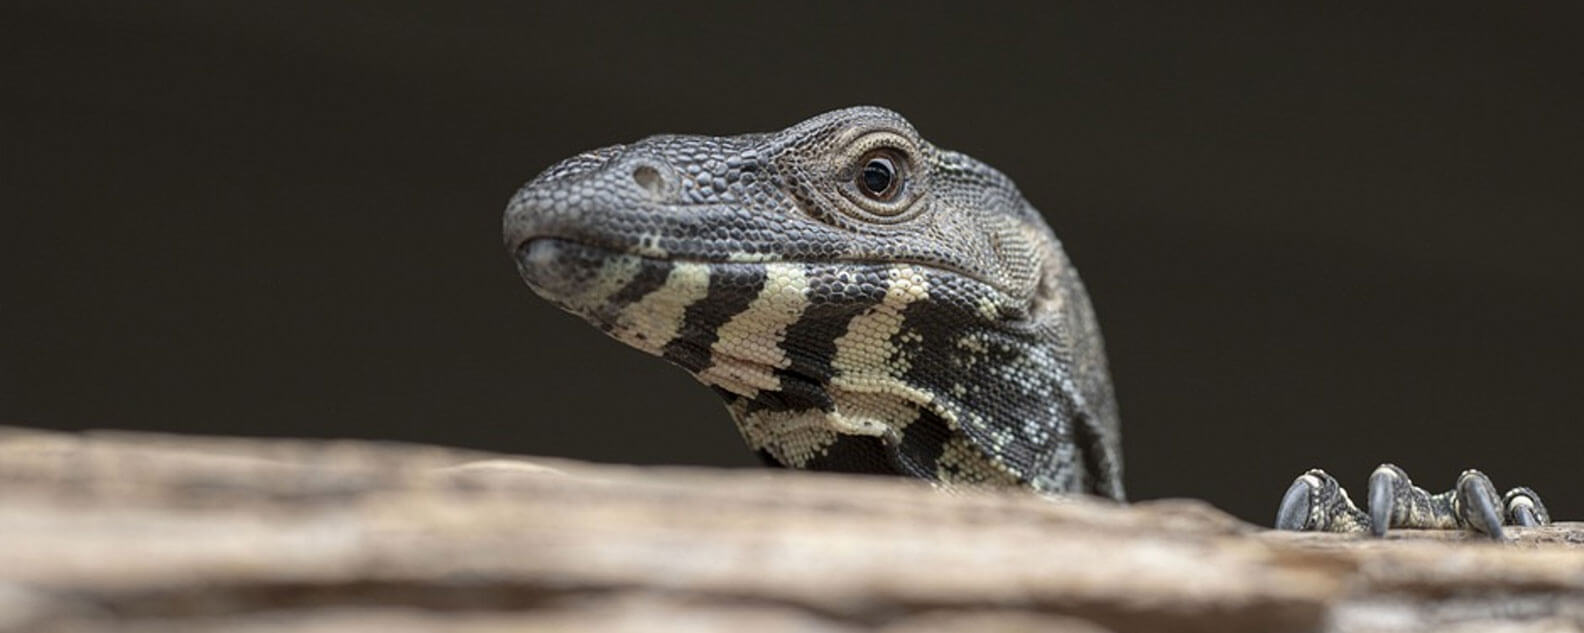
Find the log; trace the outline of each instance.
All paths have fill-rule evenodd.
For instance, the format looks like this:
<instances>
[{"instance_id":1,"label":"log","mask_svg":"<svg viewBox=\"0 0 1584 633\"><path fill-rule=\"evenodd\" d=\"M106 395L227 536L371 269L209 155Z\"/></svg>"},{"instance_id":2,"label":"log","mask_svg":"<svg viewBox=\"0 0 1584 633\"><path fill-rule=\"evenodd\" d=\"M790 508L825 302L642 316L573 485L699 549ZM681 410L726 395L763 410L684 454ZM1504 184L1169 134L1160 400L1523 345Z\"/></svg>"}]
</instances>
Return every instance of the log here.
<instances>
[{"instance_id":1,"label":"log","mask_svg":"<svg viewBox=\"0 0 1584 633\"><path fill-rule=\"evenodd\" d=\"M1459 533L1400 531L1385 539L1274 532L1245 524L1199 501L1169 500L1123 506L1086 498L1054 500L1006 490L941 491L909 480L793 472L619 466L380 442L240 439L104 432L70 434L0 427L0 632L71 631L725 631L1581 631L1584 623L1584 523L1513 530L1510 543L1488 543Z\"/></svg>"}]
</instances>

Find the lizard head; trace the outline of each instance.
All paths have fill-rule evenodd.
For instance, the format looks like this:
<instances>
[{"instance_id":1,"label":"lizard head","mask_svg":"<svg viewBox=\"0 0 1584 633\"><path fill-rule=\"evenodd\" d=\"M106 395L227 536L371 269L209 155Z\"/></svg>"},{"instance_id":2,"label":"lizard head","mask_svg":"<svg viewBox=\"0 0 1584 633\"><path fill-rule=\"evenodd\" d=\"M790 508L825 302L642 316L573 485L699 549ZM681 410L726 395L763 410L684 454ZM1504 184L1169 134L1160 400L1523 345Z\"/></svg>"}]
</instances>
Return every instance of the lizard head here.
<instances>
[{"instance_id":1,"label":"lizard head","mask_svg":"<svg viewBox=\"0 0 1584 633\"><path fill-rule=\"evenodd\" d=\"M515 193L504 215L505 242L525 282L542 296L627 344L681 365L723 396L749 443L770 461L795 467L911 473L930 478L1027 483L1064 456L1052 450L1071 429L1051 407L1072 400L1055 375L1078 349L1062 338L1090 330L1086 302L1052 232L1005 175L969 157L931 145L901 116L884 108L858 107L823 114L778 132L721 137L666 135L586 152L550 167ZM995 426L1018 416L1039 418L1044 427L1019 430Z\"/></svg>"}]
</instances>

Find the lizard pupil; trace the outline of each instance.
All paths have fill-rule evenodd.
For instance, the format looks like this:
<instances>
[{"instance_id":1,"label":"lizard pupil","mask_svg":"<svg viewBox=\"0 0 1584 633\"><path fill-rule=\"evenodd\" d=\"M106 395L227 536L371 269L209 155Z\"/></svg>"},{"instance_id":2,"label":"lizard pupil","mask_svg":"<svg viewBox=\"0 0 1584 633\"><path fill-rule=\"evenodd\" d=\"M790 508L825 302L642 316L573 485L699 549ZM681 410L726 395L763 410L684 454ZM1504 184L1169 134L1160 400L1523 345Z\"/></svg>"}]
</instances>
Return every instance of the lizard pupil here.
<instances>
[{"instance_id":1,"label":"lizard pupil","mask_svg":"<svg viewBox=\"0 0 1584 633\"><path fill-rule=\"evenodd\" d=\"M895 192L897 183L896 170L894 163L889 157L877 156L869 159L865 164L860 175L860 184L865 194L878 200L884 200L890 198Z\"/></svg>"}]
</instances>

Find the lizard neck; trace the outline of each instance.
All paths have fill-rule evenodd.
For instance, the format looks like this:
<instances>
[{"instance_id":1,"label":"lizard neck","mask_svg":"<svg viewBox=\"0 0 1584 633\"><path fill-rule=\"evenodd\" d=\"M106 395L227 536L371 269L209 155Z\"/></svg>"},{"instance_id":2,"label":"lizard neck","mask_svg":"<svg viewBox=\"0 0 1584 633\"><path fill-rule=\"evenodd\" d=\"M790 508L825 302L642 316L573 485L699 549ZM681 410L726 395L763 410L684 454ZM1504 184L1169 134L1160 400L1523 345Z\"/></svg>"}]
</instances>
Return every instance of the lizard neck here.
<instances>
[{"instance_id":1,"label":"lizard neck","mask_svg":"<svg viewBox=\"0 0 1584 633\"><path fill-rule=\"evenodd\" d=\"M947 483L1032 486L1043 490L1072 490L1082 485L1072 421L1079 408L1055 329L1017 318L1008 298L986 285L953 273L916 265L805 265L795 270L771 268L760 295L732 320L760 324L785 321L787 325L756 338L723 328L712 344L712 362L693 373L723 396L747 443L766 461L786 467L849 472L904 474ZM802 306L773 305L789 286L801 288ZM767 364L757 364L768 337L780 353ZM857 289L841 302L827 300L839 289Z\"/></svg>"}]
</instances>

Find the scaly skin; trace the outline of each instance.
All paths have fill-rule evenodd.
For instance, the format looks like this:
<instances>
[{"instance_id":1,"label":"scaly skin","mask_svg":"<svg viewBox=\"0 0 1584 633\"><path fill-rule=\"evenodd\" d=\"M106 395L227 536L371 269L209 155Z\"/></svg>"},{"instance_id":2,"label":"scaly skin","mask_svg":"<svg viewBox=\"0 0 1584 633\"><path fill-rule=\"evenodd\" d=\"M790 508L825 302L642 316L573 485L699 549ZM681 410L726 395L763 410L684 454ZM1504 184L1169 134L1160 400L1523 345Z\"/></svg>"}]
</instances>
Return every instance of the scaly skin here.
<instances>
[{"instance_id":1,"label":"scaly skin","mask_svg":"<svg viewBox=\"0 0 1584 633\"><path fill-rule=\"evenodd\" d=\"M903 117L881 108L859 107L827 113L775 133L729 136L658 136L588 152L551 167L517 192L503 217L506 242L523 278L537 293L627 344L680 365L722 396L749 446L770 463L794 468L909 475L947 484L1022 486L1049 493L1086 492L1122 500L1120 430L1100 333L1082 284L1051 229L1005 175L969 157L928 144Z\"/></svg>"},{"instance_id":2,"label":"scaly skin","mask_svg":"<svg viewBox=\"0 0 1584 633\"><path fill-rule=\"evenodd\" d=\"M517 192L503 217L506 242L522 276L537 293L632 346L680 365L723 397L747 443L770 464L806 469L908 475L946 484L1022 486L1046 493L1085 492L1122 500L1120 429L1099 330L1082 284L1048 225L1005 175L971 158L927 143L900 115L881 108L859 107L827 113L778 132L725 137L659 136L589 152L554 165ZM1316 468L1298 477L1281 501L1278 528L1383 534L1391 527L1473 530L1501 540L1504 525L1541 525L1551 519L1536 493L1520 486L1501 496L1483 473L1466 470L1452 491L1434 495L1414 485L1400 468L1386 464L1371 475L1369 513L1359 509L1331 476Z\"/></svg>"}]
</instances>

